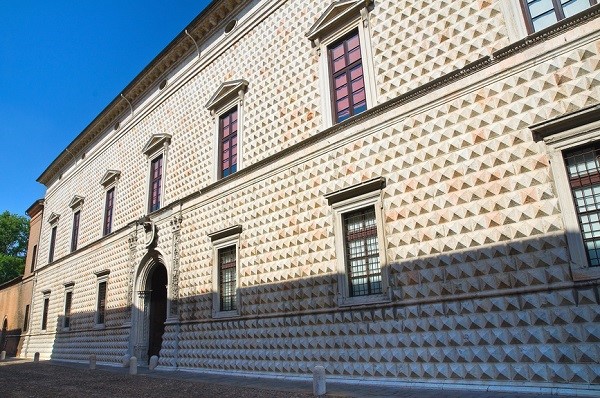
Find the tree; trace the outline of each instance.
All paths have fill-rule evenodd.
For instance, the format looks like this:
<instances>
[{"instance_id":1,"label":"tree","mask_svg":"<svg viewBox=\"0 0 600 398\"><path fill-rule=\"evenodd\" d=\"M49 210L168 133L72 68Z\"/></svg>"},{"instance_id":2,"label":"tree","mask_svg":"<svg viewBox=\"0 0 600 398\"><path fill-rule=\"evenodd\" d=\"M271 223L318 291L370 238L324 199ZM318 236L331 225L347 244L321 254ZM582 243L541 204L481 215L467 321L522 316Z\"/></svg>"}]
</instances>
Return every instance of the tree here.
<instances>
[{"instance_id":1,"label":"tree","mask_svg":"<svg viewBox=\"0 0 600 398\"><path fill-rule=\"evenodd\" d=\"M22 274L23 273L29 233L29 223L26 217L18 215L5 211L0 216L0 284L8 281Z\"/></svg>"}]
</instances>

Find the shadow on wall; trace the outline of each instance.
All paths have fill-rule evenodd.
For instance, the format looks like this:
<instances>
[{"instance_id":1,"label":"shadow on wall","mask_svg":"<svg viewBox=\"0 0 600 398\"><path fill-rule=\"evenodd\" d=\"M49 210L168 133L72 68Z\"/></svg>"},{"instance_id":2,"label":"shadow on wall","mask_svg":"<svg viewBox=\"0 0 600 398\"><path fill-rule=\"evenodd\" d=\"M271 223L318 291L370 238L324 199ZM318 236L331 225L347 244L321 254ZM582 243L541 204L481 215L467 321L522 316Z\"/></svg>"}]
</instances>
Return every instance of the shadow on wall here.
<instances>
[{"instance_id":1,"label":"shadow on wall","mask_svg":"<svg viewBox=\"0 0 600 398\"><path fill-rule=\"evenodd\" d=\"M179 320L166 323L161 343L160 362L161 366L285 374L308 374L317 365L325 365L328 374L351 377L385 377L408 381L460 381L600 384L600 305L598 281L575 286L571 281L564 234L489 245L482 248L449 251L438 255L415 254L404 262L391 264L388 269L391 302L350 307L338 307L335 294L337 275L306 276L311 267L298 267L265 274L272 282L239 289L241 315L220 319L212 318L212 294L185 297L178 302ZM63 330L65 319L61 316L56 319L59 332L54 336L51 359L86 361L94 353L98 361L120 363L125 353L148 352L150 331L139 326L135 319L144 319L150 315L121 308L106 310L104 326L96 325L96 313L73 313L69 320L69 330Z\"/></svg>"}]
</instances>

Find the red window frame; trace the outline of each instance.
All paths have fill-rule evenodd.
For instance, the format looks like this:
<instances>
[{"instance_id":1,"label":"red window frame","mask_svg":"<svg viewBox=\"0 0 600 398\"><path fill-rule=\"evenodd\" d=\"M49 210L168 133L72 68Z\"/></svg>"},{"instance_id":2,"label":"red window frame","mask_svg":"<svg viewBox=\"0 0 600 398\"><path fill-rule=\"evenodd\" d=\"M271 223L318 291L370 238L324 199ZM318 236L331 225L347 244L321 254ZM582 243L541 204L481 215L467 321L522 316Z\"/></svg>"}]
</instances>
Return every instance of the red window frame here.
<instances>
[{"instance_id":1,"label":"red window frame","mask_svg":"<svg viewBox=\"0 0 600 398\"><path fill-rule=\"evenodd\" d=\"M227 177L237 171L238 134L238 107L236 106L224 114L219 117L219 178Z\"/></svg>"},{"instance_id":2,"label":"red window frame","mask_svg":"<svg viewBox=\"0 0 600 398\"><path fill-rule=\"evenodd\" d=\"M163 159L163 155L161 155L152 160L151 164L150 179L149 206L149 212L153 212L160 209L160 205L162 184Z\"/></svg>"},{"instance_id":3,"label":"red window frame","mask_svg":"<svg viewBox=\"0 0 600 398\"><path fill-rule=\"evenodd\" d=\"M364 111L367 109L365 83L361 52L361 45L358 30L354 30L339 40L328 47L328 57L329 63L332 106L334 113L334 122L338 123Z\"/></svg>"},{"instance_id":4,"label":"red window frame","mask_svg":"<svg viewBox=\"0 0 600 398\"><path fill-rule=\"evenodd\" d=\"M103 231L103 235L109 235L112 231L113 207L114 209L114 198L115 188L113 187L106 192L105 208L104 219Z\"/></svg>"},{"instance_id":5,"label":"red window frame","mask_svg":"<svg viewBox=\"0 0 600 398\"><path fill-rule=\"evenodd\" d=\"M73 216L72 236L71 243L71 252L76 251L78 246L78 240L80 221L80 211L76 211Z\"/></svg>"},{"instance_id":6,"label":"red window frame","mask_svg":"<svg viewBox=\"0 0 600 398\"><path fill-rule=\"evenodd\" d=\"M531 6L535 3L539 3L540 0L521 0L521 5L524 15L528 33L532 33L536 32L535 25L536 20L548 14L553 13L556 18L556 22L565 19L566 17L563 6L573 2L573 0L564 1L560 0L551 0L552 7L537 15L533 16L531 12ZM589 8L599 3L598 0L578 0L581 1L589 2Z\"/></svg>"}]
</instances>

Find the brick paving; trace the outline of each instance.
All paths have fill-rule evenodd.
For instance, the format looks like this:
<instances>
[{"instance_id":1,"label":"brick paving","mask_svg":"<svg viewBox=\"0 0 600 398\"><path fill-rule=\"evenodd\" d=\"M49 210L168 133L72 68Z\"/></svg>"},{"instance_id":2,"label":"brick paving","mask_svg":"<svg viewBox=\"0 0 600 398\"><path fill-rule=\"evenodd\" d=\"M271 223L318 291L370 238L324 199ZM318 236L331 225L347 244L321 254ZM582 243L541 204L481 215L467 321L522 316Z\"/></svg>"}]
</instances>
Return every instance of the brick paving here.
<instances>
[{"instance_id":1,"label":"brick paving","mask_svg":"<svg viewBox=\"0 0 600 398\"><path fill-rule=\"evenodd\" d=\"M270 397L302 398L312 396L312 381L306 378L288 377L266 378L183 371L151 371L145 367L138 367L138 376L129 376L127 368L99 365L96 370L90 370L87 364L47 361L36 364L29 360L11 359L0 363L0 398L49 397L63 396L78 397L168 397L172 396L193 397L232 397L255 398ZM429 389L401 387L364 382L342 383L329 380L327 384L327 397L363 397L367 398L386 397L417 398L557 398L556 394L536 392L524 393ZM577 395L558 395L562 397L589 396L600 397L600 391Z\"/></svg>"}]
</instances>

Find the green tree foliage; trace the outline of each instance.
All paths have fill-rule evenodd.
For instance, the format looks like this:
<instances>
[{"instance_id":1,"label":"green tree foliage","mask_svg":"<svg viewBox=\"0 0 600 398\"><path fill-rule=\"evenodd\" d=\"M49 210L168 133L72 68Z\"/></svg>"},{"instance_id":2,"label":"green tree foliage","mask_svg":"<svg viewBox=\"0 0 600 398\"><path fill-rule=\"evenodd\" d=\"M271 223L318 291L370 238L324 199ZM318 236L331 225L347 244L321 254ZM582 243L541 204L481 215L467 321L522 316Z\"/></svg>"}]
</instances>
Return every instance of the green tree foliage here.
<instances>
[{"instance_id":1,"label":"green tree foliage","mask_svg":"<svg viewBox=\"0 0 600 398\"><path fill-rule=\"evenodd\" d=\"M0 284L15 278L23 273L29 232L29 223L27 218L5 211L0 216Z\"/></svg>"}]
</instances>

